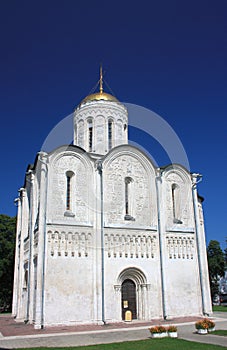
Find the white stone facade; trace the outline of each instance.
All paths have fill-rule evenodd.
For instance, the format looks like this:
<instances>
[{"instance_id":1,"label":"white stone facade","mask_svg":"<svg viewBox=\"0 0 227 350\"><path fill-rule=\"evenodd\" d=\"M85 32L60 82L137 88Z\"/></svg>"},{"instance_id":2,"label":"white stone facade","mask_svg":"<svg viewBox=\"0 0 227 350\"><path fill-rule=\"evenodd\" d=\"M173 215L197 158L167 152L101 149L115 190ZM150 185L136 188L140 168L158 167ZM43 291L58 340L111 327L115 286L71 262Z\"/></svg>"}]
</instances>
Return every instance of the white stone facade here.
<instances>
[{"instance_id":1,"label":"white stone facade","mask_svg":"<svg viewBox=\"0 0 227 350\"><path fill-rule=\"evenodd\" d=\"M25 320L39 328L49 325L119 322L125 319L125 311L130 310L134 319L143 320L181 316L209 314L212 312L210 297L202 205L196 189L196 174L191 174L179 165L171 165L162 169L155 167L147 156L135 147L128 145L128 117L126 108L116 100L101 99L89 99L81 103L75 111L74 126L74 145L58 148L49 153L38 153L34 166L30 166L26 175L24 188L20 188L20 195L18 199L18 212L13 307L13 313L17 320Z\"/></svg>"}]
</instances>

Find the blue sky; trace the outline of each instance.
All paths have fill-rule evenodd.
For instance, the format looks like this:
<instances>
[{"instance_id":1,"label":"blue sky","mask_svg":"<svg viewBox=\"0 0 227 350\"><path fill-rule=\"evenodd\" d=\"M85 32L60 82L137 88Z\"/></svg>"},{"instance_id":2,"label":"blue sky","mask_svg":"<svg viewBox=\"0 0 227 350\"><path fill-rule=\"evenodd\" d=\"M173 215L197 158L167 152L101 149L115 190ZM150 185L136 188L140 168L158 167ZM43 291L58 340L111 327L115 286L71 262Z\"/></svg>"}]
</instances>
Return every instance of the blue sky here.
<instances>
[{"instance_id":1,"label":"blue sky","mask_svg":"<svg viewBox=\"0 0 227 350\"><path fill-rule=\"evenodd\" d=\"M1 118L0 139L1 144L0 213L15 215L16 211L13 201L24 180L24 174L28 163L33 163L35 156L49 132L55 125L72 112L74 108L91 90L98 80L99 63L103 63L106 80L119 100L143 106L157 113L168 122L178 135L185 148L190 164L191 171L203 173L203 180L199 185L199 191L205 198L204 207L207 240L216 239L225 247L225 239L227 235L226 209L227 187L227 164L226 160L227 138L227 64L227 2L223 0L213 1L193 0L189 2L183 0L141 1L134 4L130 1L99 2L89 1L56 0L38 1L1 1L0 8L1 45L0 66L0 114ZM137 142L144 142L161 165L165 165L167 160L154 142L150 142L132 132L130 137L137 138Z\"/></svg>"}]
</instances>

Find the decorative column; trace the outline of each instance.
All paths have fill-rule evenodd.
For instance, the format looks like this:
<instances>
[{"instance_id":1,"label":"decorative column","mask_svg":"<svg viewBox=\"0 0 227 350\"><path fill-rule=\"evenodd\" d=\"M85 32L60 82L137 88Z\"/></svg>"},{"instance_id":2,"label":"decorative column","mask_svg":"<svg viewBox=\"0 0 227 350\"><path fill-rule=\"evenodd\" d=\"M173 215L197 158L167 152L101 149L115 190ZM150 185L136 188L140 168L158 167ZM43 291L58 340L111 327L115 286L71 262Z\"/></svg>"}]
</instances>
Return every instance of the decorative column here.
<instances>
[{"instance_id":1,"label":"decorative column","mask_svg":"<svg viewBox=\"0 0 227 350\"><path fill-rule=\"evenodd\" d=\"M47 198L47 183L48 185L47 177L48 173L47 154L44 152L40 152L38 162L39 162L40 180L40 195L39 210L38 233L38 248L37 271L37 279L36 302L35 329L39 329L44 327L45 320L44 319L45 311L44 306L45 308L45 274L46 252L46 220Z\"/></svg>"},{"instance_id":2,"label":"decorative column","mask_svg":"<svg viewBox=\"0 0 227 350\"><path fill-rule=\"evenodd\" d=\"M202 311L204 315L212 314L212 309L210 291L208 268L205 237L203 219L201 224L200 221L200 214L203 212L199 213L199 205L202 205L198 202L197 183L197 178L202 176L198 174L192 174L192 184L193 182L192 190L193 198L194 216L195 220L196 238L197 245L198 263L199 272L200 280L201 293L202 303Z\"/></svg>"},{"instance_id":3,"label":"decorative column","mask_svg":"<svg viewBox=\"0 0 227 350\"><path fill-rule=\"evenodd\" d=\"M101 208L101 186L99 166L99 161L97 161L95 165L95 183L96 197L95 210L96 216L95 214L94 233L94 238L93 243L94 241L93 268L93 284L94 288L93 297L93 318L95 323L99 324L103 324L102 321L102 289L101 258L101 222L100 218Z\"/></svg>"},{"instance_id":4,"label":"decorative column","mask_svg":"<svg viewBox=\"0 0 227 350\"><path fill-rule=\"evenodd\" d=\"M164 220L162 212L162 205L161 207L162 199L162 177L161 170L157 169L158 175L157 173L156 181L157 199L158 219L158 229L159 243L160 263L161 284L162 304L163 318L167 320L167 311L166 292L165 294L166 288L165 270L164 261L163 250L165 246L163 224Z\"/></svg>"},{"instance_id":5,"label":"decorative column","mask_svg":"<svg viewBox=\"0 0 227 350\"><path fill-rule=\"evenodd\" d=\"M96 168L98 172L100 178L100 182L97 188L99 189L100 197L100 203L97 207L97 234L96 238L97 250L97 279L98 277L97 284L97 295L100 297L97 301L97 310L98 322L102 321L101 324L106 324L105 315L105 266L104 261L105 257L104 252L104 214L103 209L104 211L103 204L103 168L101 160L98 160L96 164ZM100 284L100 279L101 281L101 287ZM101 315L101 320L100 318Z\"/></svg>"},{"instance_id":6,"label":"decorative column","mask_svg":"<svg viewBox=\"0 0 227 350\"><path fill-rule=\"evenodd\" d=\"M149 284L145 283L143 283L140 285L141 289L141 297L142 313L142 320L148 320L149 318L149 313L148 308L149 310L148 299L148 292Z\"/></svg>"},{"instance_id":7,"label":"decorative column","mask_svg":"<svg viewBox=\"0 0 227 350\"><path fill-rule=\"evenodd\" d=\"M26 236L27 232L27 223L26 202L25 204L26 196L26 189L22 188L18 191L20 191L21 209L21 217L20 230L19 239L20 243L19 256L19 261L18 282L18 295L17 320L24 320L25 318L25 303L23 290L24 284L24 240Z\"/></svg>"},{"instance_id":8,"label":"decorative column","mask_svg":"<svg viewBox=\"0 0 227 350\"><path fill-rule=\"evenodd\" d=\"M27 306L27 310L26 321L28 321L32 324L33 316L33 307L34 285L34 273L33 256L34 234L34 225L35 215L34 211L35 207L34 202L34 175L30 169L29 172L25 175L27 175L26 180L29 184L30 186L30 190L29 211L29 248L28 269L28 291Z\"/></svg>"},{"instance_id":9,"label":"decorative column","mask_svg":"<svg viewBox=\"0 0 227 350\"><path fill-rule=\"evenodd\" d=\"M15 198L15 204L17 204L17 217L16 234L16 238L15 255L14 274L13 294L12 309L12 316L16 317L17 316L18 308L18 303L19 283L19 266L20 260L19 262L20 250L19 244L21 229L21 199L19 196L16 200Z\"/></svg>"},{"instance_id":10,"label":"decorative column","mask_svg":"<svg viewBox=\"0 0 227 350\"><path fill-rule=\"evenodd\" d=\"M116 320L117 321L122 321L122 313L121 296L121 285L114 285L114 289L115 293L114 292L115 298L115 303L114 303L116 306L115 315L117 315Z\"/></svg>"}]
</instances>

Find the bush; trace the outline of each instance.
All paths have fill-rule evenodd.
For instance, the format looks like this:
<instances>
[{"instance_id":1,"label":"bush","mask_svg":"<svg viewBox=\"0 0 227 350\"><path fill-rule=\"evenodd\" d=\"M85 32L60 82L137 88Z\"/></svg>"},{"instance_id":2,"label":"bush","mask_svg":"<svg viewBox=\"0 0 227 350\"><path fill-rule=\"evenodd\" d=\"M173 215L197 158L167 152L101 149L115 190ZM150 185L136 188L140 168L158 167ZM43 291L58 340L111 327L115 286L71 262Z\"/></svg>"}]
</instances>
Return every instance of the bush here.
<instances>
[{"instance_id":1,"label":"bush","mask_svg":"<svg viewBox=\"0 0 227 350\"><path fill-rule=\"evenodd\" d=\"M208 329L208 325L206 321L205 320L201 320L195 323L195 325L196 329Z\"/></svg>"},{"instance_id":2,"label":"bush","mask_svg":"<svg viewBox=\"0 0 227 350\"><path fill-rule=\"evenodd\" d=\"M177 327L173 325L170 325L167 330L169 332L177 332Z\"/></svg>"},{"instance_id":3,"label":"bush","mask_svg":"<svg viewBox=\"0 0 227 350\"><path fill-rule=\"evenodd\" d=\"M167 331L166 327L162 326L156 326L149 328L149 330L151 334L158 333L163 333L167 332Z\"/></svg>"},{"instance_id":4,"label":"bush","mask_svg":"<svg viewBox=\"0 0 227 350\"><path fill-rule=\"evenodd\" d=\"M215 323L211 320L207 318L204 319L199 321L195 323L196 330L197 329L206 329L213 328L215 327Z\"/></svg>"}]
</instances>

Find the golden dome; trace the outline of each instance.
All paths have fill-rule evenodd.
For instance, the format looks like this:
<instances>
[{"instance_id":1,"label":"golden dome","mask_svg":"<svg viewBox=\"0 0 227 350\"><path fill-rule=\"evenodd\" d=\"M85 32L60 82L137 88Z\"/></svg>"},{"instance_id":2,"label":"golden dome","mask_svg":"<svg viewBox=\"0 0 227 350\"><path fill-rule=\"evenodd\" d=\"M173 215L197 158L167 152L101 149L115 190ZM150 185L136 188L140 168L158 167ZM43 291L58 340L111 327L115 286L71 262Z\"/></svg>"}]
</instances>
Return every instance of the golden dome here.
<instances>
[{"instance_id":1,"label":"golden dome","mask_svg":"<svg viewBox=\"0 0 227 350\"><path fill-rule=\"evenodd\" d=\"M80 104L87 103L85 102L92 101L97 101L102 100L116 102L120 102L117 99L117 98L110 94L103 92L98 92L91 94L86 97L82 100Z\"/></svg>"},{"instance_id":2,"label":"golden dome","mask_svg":"<svg viewBox=\"0 0 227 350\"><path fill-rule=\"evenodd\" d=\"M81 102L80 105L85 103L89 101L98 101L102 100L106 101L119 102L113 95L103 92L103 77L102 66L100 66L100 77L99 81L100 87L99 85L100 91L99 92L93 93L84 98Z\"/></svg>"}]
</instances>

